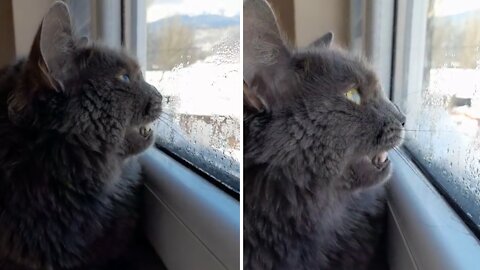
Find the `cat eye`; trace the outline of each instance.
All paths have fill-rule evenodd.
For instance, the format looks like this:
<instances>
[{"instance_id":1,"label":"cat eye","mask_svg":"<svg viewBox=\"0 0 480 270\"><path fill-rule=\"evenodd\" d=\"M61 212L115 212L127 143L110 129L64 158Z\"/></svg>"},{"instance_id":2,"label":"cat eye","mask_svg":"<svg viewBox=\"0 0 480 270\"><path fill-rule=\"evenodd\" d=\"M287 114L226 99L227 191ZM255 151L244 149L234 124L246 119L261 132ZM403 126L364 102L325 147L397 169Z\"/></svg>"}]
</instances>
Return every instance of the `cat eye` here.
<instances>
[{"instance_id":1,"label":"cat eye","mask_svg":"<svg viewBox=\"0 0 480 270\"><path fill-rule=\"evenodd\" d=\"M122 74L117 77L122 81L126 83L129 83L130 81L130 76L127 74Z\"/></svg>"},{"instance_id":2,"label":"cat eye","mask_svg":"<svg viewBox=\"0 0 480 270\"><path fill-rule=\"evenodd\" d=\"M358 105L360 105L361 101L361 97L357 89L356 88L352 88L346 92L345 95L346 98L351 101Z\"/></svg>"}]
</instances>

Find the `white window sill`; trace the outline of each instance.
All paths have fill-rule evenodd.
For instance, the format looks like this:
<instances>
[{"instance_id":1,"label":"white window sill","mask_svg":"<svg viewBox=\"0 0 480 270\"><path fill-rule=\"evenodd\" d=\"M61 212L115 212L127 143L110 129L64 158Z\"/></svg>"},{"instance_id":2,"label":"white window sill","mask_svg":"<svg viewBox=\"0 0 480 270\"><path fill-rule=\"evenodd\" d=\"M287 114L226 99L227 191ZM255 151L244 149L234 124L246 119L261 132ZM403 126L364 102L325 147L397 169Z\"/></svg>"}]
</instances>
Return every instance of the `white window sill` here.
<instances>
[{"instance_id":1,"label":"white window sill","mask_svg":"<svg viewBox=\"0 0 480 270\"><path fill-rule=\"evenodd\" d=\"M145 175L147 189L145 211L147 236L158 254L168 269L182 270L193 269L238 269L240 262L240 206L239 202L204 179L159 150L151 148L140 159Z\"/></svg>"},{"instance_id":2,"label":"white window sill","mask_svg":"<svg viewBox=\"0 0 480 270\"><path fill-rule=\"evenodd\" d=\"M423 175L404 153L391 151L390 158L394 165L394 172L389 185L389 253L391 270L408 270L412 269L423 270L474 270L479 269L480 249L480 242L473 234L427 179Z\"/></svg>"}]
</instances>

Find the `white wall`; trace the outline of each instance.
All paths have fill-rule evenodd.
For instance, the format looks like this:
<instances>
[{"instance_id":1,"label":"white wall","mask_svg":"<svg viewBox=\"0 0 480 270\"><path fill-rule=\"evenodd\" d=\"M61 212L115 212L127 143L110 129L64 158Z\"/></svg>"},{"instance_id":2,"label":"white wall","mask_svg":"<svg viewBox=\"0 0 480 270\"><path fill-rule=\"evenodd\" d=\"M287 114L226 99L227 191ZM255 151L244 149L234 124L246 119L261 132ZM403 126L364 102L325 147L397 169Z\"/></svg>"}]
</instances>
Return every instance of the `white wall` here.
<instances>
[{"instance_id":1,"label":"white wall","mask_svg":"<svg viewBox=\"0 0 480 270\"><path fill-rule=\"evenodd\" d=\"M0 67L2 67L13 62L15 58L15 52L14 33L13 26L12 7L10 1L0 1L0 42L1 40L0 47Z\"/></svg>"},{"instance_id":2,"label":"white wall","mask_svg":"<svg viewBox=\"0 0 480 270\"><path fill-rule=\"evenodd\" d=\"M54 1L55 0L12 0L13 15L15 38L15 47L17 56L24 56L28 55L32 43L43 16L48 10Z\"/></svg>"},{"instance_id":3,"label":"white wall","mask_svg":"<svg viewBox=\"0 0 480 270\"><path fill-rule=\"evenodd\" d=\"M307 45L329 31L335 32L335 43L345 47L349 45L349 0L294 0L295 8L295 24L296 42L299 47Z\"/></svg>"}]
</instances>

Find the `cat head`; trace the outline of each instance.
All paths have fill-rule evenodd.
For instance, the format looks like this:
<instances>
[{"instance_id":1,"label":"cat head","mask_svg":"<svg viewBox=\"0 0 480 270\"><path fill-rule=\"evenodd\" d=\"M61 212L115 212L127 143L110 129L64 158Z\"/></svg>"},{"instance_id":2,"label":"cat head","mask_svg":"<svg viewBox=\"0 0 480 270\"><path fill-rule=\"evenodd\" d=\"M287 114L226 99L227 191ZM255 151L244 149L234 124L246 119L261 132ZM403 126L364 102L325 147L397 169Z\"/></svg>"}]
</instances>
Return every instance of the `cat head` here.
<instances>
[{"instance_id":1,"label":"cat head","mask_svg":"<svg viewBox=\"0 0 480 270\"><path fill-rule=\"evenodd\" d=\"M79 142L101 152L107 148L112 149L122 155L129 155L138 153L150 146L154 138L153 131L148 127L160 114L162 97L154 87L145 82L138 63L125 53L102 47L89 45L84 39L78 39L73 35L69 9L63 2L56 2L43 19L37 33L22 72L17 88L12 92L8 102L9 118L14 124L31 132L57 134Z\"/></svg>"},{"instance_id":2,"label":"cat head","mask_svg":"<svg viewBox=\"0 0 480 270\"><path fill-rule=\"evenodd\" d=\"M349 165L367 156L372 160L372 166L387 162L385 152L402 143L405 116L385 96L375 73L361 58L355 57L340 49L332 47L333 33L328 33L306 48L300 49L290 49L283 40L274 15L269 5L264 0L245 0L244 5L244 68L245 154L245 162L268 164L294 174L299 172L323 170L321 174L331 177L340 175Z\"/></svg>"}]
</instances>

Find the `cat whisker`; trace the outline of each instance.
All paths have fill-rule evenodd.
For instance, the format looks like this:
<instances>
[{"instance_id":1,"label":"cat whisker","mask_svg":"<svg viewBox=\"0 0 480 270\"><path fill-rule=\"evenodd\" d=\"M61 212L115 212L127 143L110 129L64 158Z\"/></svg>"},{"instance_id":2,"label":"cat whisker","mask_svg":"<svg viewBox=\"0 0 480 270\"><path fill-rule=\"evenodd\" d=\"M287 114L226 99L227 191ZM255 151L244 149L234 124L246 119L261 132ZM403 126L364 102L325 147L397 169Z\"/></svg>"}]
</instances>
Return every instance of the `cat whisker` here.
<instances>
[{"instance_id":1,"label":"cat whisker","mask_svg":"<svg viewBox=\"0 0 480 270\"><path fill-rule=\"evenodd\" d=\"M173 119L179 116L178 115L176 112L170 111L171 112L167 111L162 111L160 115L159 114L159 118L169 119Z\"/></svg>"},{"instance_id":2,"label":"cat whisker","mask_svg":"<svg viewBox=\"0 0 480 270\"><path fill-rule=\"evenodd\" d=\"M454 130L432 130L424 129L426 130L418 129L393 129L396 131L405 130L403 131L410 132L436 132L451 133L455 133L459 134L459 132Z\"/></svg>"},{"instance_id":3,"label":"cat whisker","mask_svg":"<svg viewBox=\"0 0 480 270\"><path fill-rule=\"evenodd\" d=\"M186 142L189 142L190 140L176 128L174 126L175 124L171 122L166 119L160 118L158 118L159 122L160 122L169 129L167 130L170 131L174 133L177 137ZM159 125L157 123L157 129Z\"/></svg>"},{"instance_id":4,"label":"cat whisker","mask_svg":"<svg viewBox=\"0 0 480 270\"><path fill-rule=\"evenodd\" d=\"M453 133L457 135L460 135L466 137L472 138L476 138L476 136L474 135L469 135L461 133L457 131L449 130L404 130L407 132L417 133L418 132L435 133Z\"/></svg>"},{"instance_id":5,"label":"cat whisker","mask_svg":"<svg viewBox=\"0 0 480 270\"><path fill-rule=\"evenodd\" d=\"M408 130L404 129L405 132L449 132L449 131L433 130Z\"/></svg>"},{"instance_id":6,"label":"cat whisker","mask_svg":"<svg viewBox=\"0 0 480 270\"><path fill-rule=\"evenodd\" d=\"M160 116L165 115L172 117L176 116L177 115L173 112L162 111Z\"/></svg>"},{"instance_id":7,"label":"cat whisker","mask_svg":"<svg viewBox=\"0 0 480 270\"><path fill-rule=\"evenodd\" d=\"M161 115L157 118L160 119L164 120L168 122L173 122L173 121L176 117L172 115Z\"/></svg>"},{"instance_id":8,"label":"cat whisker","mask_svg":"<svg viewBox=\"0 0 480 270\"><path fill-rule=\"evenodd\" d=\"M168 127L169 129L177 131L176 130L174 127L176 125L173 123L171 119L159 117L157 120L159 120L155 123L157 123L157 127L159 123L161 123Z\"/></svg>"}]
</instances>

